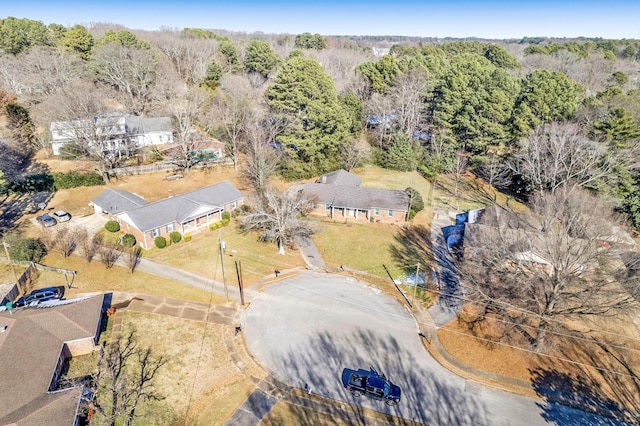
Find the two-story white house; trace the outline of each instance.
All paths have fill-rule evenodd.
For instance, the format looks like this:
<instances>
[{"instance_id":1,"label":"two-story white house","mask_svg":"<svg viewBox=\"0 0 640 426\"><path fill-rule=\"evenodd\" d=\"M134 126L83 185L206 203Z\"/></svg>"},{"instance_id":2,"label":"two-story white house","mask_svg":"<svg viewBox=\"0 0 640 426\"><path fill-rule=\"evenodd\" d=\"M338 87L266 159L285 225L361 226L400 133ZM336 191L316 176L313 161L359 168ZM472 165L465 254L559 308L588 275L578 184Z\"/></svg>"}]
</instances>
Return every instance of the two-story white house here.
<instances>
[{"instance_id":1,"label":"two-story white house","mask_svg":"<svg viewBox=\"0 0 640 426\"><path fill-rule=\"evenodd\" d=\"M91 119L53 122L50 124L51 142L52 150L54 155L59 155L62 147L67 144L76 143L100 144L105 151L126 151L152 145L173 144L173 129L170 117L146 118L128 114L114 113L97 115Z\"/></svg>"}]
</instances>

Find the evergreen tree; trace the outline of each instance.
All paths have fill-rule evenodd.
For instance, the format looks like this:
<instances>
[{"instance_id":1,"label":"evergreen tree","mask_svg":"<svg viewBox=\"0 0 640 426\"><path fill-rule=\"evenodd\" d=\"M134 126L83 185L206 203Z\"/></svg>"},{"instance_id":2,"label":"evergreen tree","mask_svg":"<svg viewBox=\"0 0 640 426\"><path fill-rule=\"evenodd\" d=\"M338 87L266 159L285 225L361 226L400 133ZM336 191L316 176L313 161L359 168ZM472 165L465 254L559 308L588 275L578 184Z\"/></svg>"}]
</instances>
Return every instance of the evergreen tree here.
<instances>
[{"instance_id":1,"label":"evergreen tree","mask_svg":"<svg viewBox=\"0 0 640 426\"><path fill-rule=\"evenodd\" d=\"M276 113L288 115L291 123L278 139L288 152L290 159L285 166L283 172L290 178L308 177L330 171L339 166L339 148L345 141L348 135L349 118L339 101L333 81L318 62L310 58L294 57L287 60L278 74L274 84L267 92L268 104Z\"/></svg>"}]
</instances>

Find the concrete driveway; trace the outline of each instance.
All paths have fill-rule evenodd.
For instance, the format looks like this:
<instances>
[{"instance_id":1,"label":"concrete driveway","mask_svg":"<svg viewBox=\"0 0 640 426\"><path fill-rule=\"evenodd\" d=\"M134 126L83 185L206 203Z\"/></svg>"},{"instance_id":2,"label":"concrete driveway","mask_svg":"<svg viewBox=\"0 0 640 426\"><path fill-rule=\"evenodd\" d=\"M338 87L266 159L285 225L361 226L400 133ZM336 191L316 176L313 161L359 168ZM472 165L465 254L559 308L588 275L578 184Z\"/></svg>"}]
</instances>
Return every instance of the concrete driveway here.
<instances>
[{"instance_id":1,"label":"concrete driveway","mask_svg":"<svg viewBox=\"0 0 640 426\"><path fill-rule=\"evenodd\" d=\"M426 424L441 425L547 425L551 423L582 425L618 423L565 407L548 404L538 400L491 389L461 378L442 367L429 356L422 345L414 319L405 308L366 284L347 277L306 271L296 276L269 286L251 302L242 319L244 336L249 350L268 372L286 384L303 389L308 385L313 393L350 403L355 415L364 421L363 407ZM402 399L399 405L390 407L380 401L354 397L343 388L342 375L344 369L367 369L372 366L402 388Z\"/></svg>"}]
</instances>

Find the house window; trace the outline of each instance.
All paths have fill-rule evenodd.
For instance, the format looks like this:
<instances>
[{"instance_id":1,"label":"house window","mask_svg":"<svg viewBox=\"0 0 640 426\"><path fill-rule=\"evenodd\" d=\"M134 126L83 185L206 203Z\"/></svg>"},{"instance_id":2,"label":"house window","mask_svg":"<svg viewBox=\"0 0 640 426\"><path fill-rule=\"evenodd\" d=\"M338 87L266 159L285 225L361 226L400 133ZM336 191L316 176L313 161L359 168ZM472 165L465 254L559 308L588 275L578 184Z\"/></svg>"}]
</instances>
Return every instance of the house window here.
<instances>
[{"instance_id":1,"label":"house window","mask_svg":"<svg viewBox=\"0 0 640 426\"><path fill-rule=\"evenodd\" d=\"M152 238L154 238L160 235L160 230L161 229L157 228L152 230L151 231L150 233Z\"/></svg>"},{"instance_id":2,"label":"house window","mask_svg":"<svg viewBox=\"0 0 640 426\"><path fill-rule=\"evenodd\" d=\"M374 210L373 208L373 212L374 216L379 216L380 214L380 209L375 208Z\"/></svg>"},{"instance_id":3,"label":"house window","mask_svg":"<svg viewBox=\"0 0 640 426\"><path fill-rule=\"evenodd\" d=\"M324 206L324 210L329 211L327 210L331 210L331 204L329 203L325 203Z\"/></svg>"},{"instance_id":4,"label":"house window","mask_svg":"<svg viewBox=\"0 0 640 426\"><path fill-rule=\"evenodd\" d=\"M237 201L233 201L231 204L231 209L233 209L237 208Z\"/></svg>"},{"instance_id":5,"label":"house window","mask_svg":"<svg viewBox=\"0 0 640 426\"><path fill-rule=\"evenodd\" d=\"M393 217L395 213L394 210L388 210L387 214L389 217Z\"/></svg>"},{"instance_id":6,"label":"house window","mask_svg":"<svg viewBox=\"0 0 640 426\"><path fill-rule=\"evenodd\" d=\"M174 231L174 224L172 223L167 225L166 226L166 232L169 233L173 231Z\"/></svg>"}]
</instances>

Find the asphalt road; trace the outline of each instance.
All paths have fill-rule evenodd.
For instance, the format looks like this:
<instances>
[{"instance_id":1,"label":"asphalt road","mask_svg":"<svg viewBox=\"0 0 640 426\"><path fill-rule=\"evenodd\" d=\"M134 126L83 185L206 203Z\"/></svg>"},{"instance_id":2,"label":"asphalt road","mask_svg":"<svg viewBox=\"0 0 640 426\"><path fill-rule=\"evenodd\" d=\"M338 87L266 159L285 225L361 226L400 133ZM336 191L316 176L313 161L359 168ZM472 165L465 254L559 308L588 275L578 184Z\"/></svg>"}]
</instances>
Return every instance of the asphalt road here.
<instances>
[{"instance_id":1,"label":"asphalt road","mask_svg":"<svg viewBox=\"0 0 640 426\"><path fill-rule=\"evenodd\" d=\"M364 407L426 424L439 425L597 425L618 424L610 420L538 400L491 389L461 378L443 368L430 357L422 345L415 322L409 312L395 301L382 295L374 288L347 277L305 271L297 276L269 286L253 300L243 316L243 332L249 350L268 372L285 383L304 389L308 386L314 393L353 404L354 415L358 416ZM354 397L343 387L342 374L345 369L367 369L372 366L402 388L402 401L396 406L388 406L382 402L363 397Z\"/></svg>"}]
</instances>

